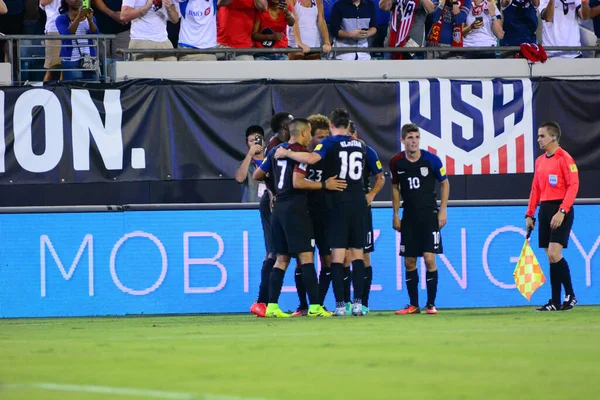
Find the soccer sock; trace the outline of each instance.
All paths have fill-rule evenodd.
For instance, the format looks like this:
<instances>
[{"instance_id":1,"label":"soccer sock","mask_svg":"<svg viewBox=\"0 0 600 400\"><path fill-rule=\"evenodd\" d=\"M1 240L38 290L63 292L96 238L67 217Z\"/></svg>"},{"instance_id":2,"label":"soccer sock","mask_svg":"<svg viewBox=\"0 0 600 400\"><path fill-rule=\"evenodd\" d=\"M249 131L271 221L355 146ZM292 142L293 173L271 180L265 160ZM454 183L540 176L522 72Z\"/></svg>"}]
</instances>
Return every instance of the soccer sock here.
<instances>
[{"instance_id":1,"label":"soccer sock","mask_svg":"<svg viewBox=\"0 0 600 400\"><path fill-rule=\"evenodd\" d=\"M267 258L263 263L261 271L261 280L259 288L259 292L258 296L257 303L267 303L269 299L269 287L270 275L274 265L275 265L276 259Z\"/></svg>"},{"instance_id":2,"label":"soccer sock","mask_svg":"<svg viewBox=\"0 0 600 400\"><path fill-rule=\"evenodd\" d=\"M344 267L343 272L343 276L344 298L344 302L346 303L351 302L351 291L352 273L349 267L347 268Z\"/></svg>"},{"instance_id":3,"label":"soccer sock","mask_svg":"<svg viewBox=\"0 0 600 400\"><path fill-rule=\"evenodd\" d=\"M344 303L344 283L343 278L344 270L343 272L344 267L342 263L332 263L331 268L331 275L333 287L334 294L336 303L336 307L339 307L339 303Z\"/></svg>"},{"instance_id":4,"label":"soccer sock","mask_svg":"<svg viewBox=\"0 0 600 400\"><path fill-rule=\"evenodd\" d=\"M561 297L561 289L562 275L560 265L559 263L550 263L550 277L552 297L552 301L554 305L558 307L562 304Z\"/></svg>"},{"instance_id":5,"label":"soccer sock","mask_svg":"<svg viewBox=\"0 0 600 400\"><path fill-rule=\"evenodd\" d=\"M319 293L320 305L324 306L324 301L330 286L331 282L331 268L322 267L320 272L319 279Z\"/></svg>"},{"instance_id":6,"label":"soccer sock","mask_svg":"<svg viewBox=\"0 0 600 400\"><path fill-rule=\"evenodd\" d=\"M305 292L307 292L310 305L319 305L319 290L317 276L315 266L313 262L309 264L302 264L301 268L302 270L302 277L305 288Z\"/></svg>"},{"instance_id":7,"label":"soccer sock","mask_svg":"<svg viewBox=\"0 0 600 400\"><path fill-rule=\"evenodd\" d=\"M428 299L427 301L427 305L435 305L436 295L437 295L438 277L438 271L436 270L431 272L429 271L426 272L426 279L427 295Z\"/></svg>"},{"instance_id":8,"label":"soccer sock","mask_svg":"<svg viewBox=\"0 0 600 400\"><path fill-rule=\"evenodd\" d=\"M299 299L299 308L303 310L309 309L306 298L307 296L307 290L305 284L303 276L304 269L299 265L297 264L295 271L295 285L297 290L297 294Z\"/></svg>"},{"instance_id":9,"label":"soccer sock","mask_svg":"<svg viewBox=\"0 0 600 400\"><path fill-rule=\"evenodd\" d=\"M418 285L419 281L418 270L414 270L412 271L406 271L406 278L405 280L408 293L409 294L410 304L416 307L419 307L418 296Z\"/></svg>"},{"instance_id":10,"label":"soccer sock","mask_svg":"<svg viewBox=\"0 0 600 400\"><path fill-rule=\"evenodd\" d=\"M352 271L354 287L354 303L362 303L362 297L364 293L365 275L365 265L363 260L356 260L352 262Z\"/></svg>"},{"instance_id":11,"label":"soccer sock","mask_svg":"<svg viewBox=\"0 0 600 400\"><path fill-rule=\"evenodd\" d=\"M570 270L569 266L566 260L563 257L558 263L555 263L560 265L561 276L562 283L565 289L565 294L575 297L573 289L571 277Z\"/></svg>"},{"instance_id":12,"label":"soccer sock","mask_svg":"<svg viewBox=\"0 0 600 400\"><path fill-rule=\"evenodd\" d=\"M369 299L372 281L372 276L373 272L371 266L366 266L365 269L365 275L364 280L365 280L363 292L362 303L365 307L369 307Z\"/></svg>"},{"instance_id":13,"label":"soccer sock","mask_svg":"<svg viewBox=\"0 0 600 400\"><path fill-rule=\"evenodd\" d=\"M269 284L269 304L277 304L281 293L285 271L279 268L273 268L270 275Z\"/></svg>"}]
</instances>

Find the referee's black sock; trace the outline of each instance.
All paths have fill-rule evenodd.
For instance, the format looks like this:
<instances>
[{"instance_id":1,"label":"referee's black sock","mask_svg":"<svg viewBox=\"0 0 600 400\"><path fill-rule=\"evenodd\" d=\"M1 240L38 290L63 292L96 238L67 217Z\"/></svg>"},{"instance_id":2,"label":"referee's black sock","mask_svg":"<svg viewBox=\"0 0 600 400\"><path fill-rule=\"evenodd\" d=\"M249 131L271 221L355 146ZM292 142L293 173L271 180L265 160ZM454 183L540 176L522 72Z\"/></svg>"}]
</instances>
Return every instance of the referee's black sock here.
<instances>
[{"instance_id":1,"label":"referee's black sock","mask_svg":"<svg viewBox=\"0 0 600 400\"><path fill-rule=\"evenodd\" d=\"M365 265L363 260L359 259L352 262L352 278L354 286L354 303L361 303L362 305L362 300L364 292L365 278Z\"/></svg>"},{"instance_id":2,"label":"referee's black sock","mask_svg":"<svg viewBox=\"0 0 600 400\"><path fill-rule=\"evenodd\" d=\"M271 258L267 258L263 263L261 271L261 280L259 288L259 292L258 296L257 303L268 303L269 297L269 287L270 275L274 265L275 265L276 260Z\"/></svg>"},{"instance_id":3,"label":"referee's black sock","mask_svg":"<svg viewBox=\"0 0 600 400\"><path fill-rule=\"evenodd\" d=\"M352 273L351 269L348 267L349 268L344 267L343 272L344 302L346 303L351 302L351 291Z\"/></svg>"},{"instance_id":4,"label":"referee's black sock","mask_svg":"<svg viewBox=\"0 0 600 400\"><path fill-rule=\"evenodd\" d=\"M362 304L366 307L370 306L369 305L369 299L372 281L373 272L372 271L372 267L370 266L365 266L365 275L364 280L365 280L362 300Z\"/></svg>"},{"instance_id":5,"label":"referee's black sock","mask_svg":"<svg viewBox=\"0 0 600 400\"><path fill-rule=\"evenodd\" d=\"M273 268L270 275L269 284L269 299L268 303L273 304L277 304L282 290L283 282L285 271L279 268Z\"/></svg>"},{"instance_id":6,"label":"referee's black sock","mask_svg":"<svg viewBox=\"0 0 600 400\"><path fill-rule=\"evenodd\" d=\"M301 268L302 270L302 275L303 283L305 287L305 291L308 295L309 302L311 305L315 305L319 304L319 290L317 276L314 263L308 264L302 264ZM304 297L306 303L306 294ZM305 308L308 309L308 307Z\"/></svg>"},{"instance_id":7,"label":"referee's black sock","mask_svg":"<svg viewBox=\"0 0 600 400\"><path fill-rule=\"evenodd\" d=\"M565 294L571 296L575 297L574 291L573 289L571 277L570 270L569 266L564 257L555 264L560 265L561 276L562 283L565 289Z\"/></svg>"},{"instance_id":8,"label":"referee's black sock","mask_svg":"<svg viewBox=\"0 0 600 400\"><path fill-rule=\"evenodd\" d=\"M344 302L344 280L343 282L344 267L342 263L332 263L331 268L331 275L334 294L336 303L338 304Z\"/></svg>"},{"instance_id":9,"label":"referee's black sock","mask_svg":"<svg viewBox=\"0 0 600 400\"><path fill-rule=\"evenodd\" d=\"M418 270L416 269L412 271L406 271L406 276L405 280L408 293L409 294L410 304L416 307L419 307L418 292L418 287L419 279Z\"/></svg>"},{"instance_id":10,"label":"referee's black sock","mask_svg":"<svg viewBox=\"0 0 600 400\"><path fill-rule=\"evenodd\" d=\"M436 295L437 295L438 277L438 271L436 270L431 272L429 271L426 272L426 279L427 295L428 299L427 301L427 305L435 305Z\"/></svg>"},{"instance_id":11,"label":"referee's black sock","mask_svg":"<svg viewBox=\"0 0 600 400\"><path fill-rule=\"evenodd\" d=\"M303 310L307 310L308 306L306 298L307 296L307 291L303 275L304 271L303 266L301 266L297 263L295 271L295 285L297 290L297 294L299 299L299 308Z\"/></svg>"},{"instance_id":12,"label":"referee's black sock","mask_svg":"<svg viewBox=\"0 0 600 400\"><path fill-rule=\"evenodd\" d=\"M561 267L559 263L550 263L550 279L551 285L552 301L555 306L558 307L562 304L561 294L561 290L562 276Z\"/></svg>"},{"instance_id":13,"label":"referee's black sock","mask_svg":"<svg viewBox=\"0 0 600 400\"><path fill-rule=\"evenodd\" d=\"M322 265L319 277L319 293L320 305L323 306L332 279L331 276L331 268L323 267Z\"/></svg>"}]
</instances>

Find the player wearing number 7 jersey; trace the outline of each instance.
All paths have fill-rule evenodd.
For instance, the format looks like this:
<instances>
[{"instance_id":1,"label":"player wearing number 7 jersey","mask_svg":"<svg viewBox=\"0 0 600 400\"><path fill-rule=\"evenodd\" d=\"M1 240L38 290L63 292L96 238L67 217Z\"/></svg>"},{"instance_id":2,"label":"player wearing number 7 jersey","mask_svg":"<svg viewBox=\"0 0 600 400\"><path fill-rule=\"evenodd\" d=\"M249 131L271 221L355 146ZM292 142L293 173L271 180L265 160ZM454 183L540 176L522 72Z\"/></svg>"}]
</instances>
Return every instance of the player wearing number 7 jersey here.
<instances>
[{"instance_id":1,"label":"player wearing number 7 jersey","mask_svg":"<svg viewBox=\"0 0 600 400\"><path fill-rule=\"evenodd\" d=\"M367 204L363 186L363 170L366 157L366 144L352 137L348 132L350 121L348 113L345 109L336 109L330 115L330 128L333 136L326 138L310 153L293 152L283 148L279 148L274 156L279 159L286 158L312 165L323 159L325 163L325 174L329 177L336 176L347 183L347 188L342 192L330 193L331 207L328 226L328 236L332 252L331 273L336 304L335 315L341 316L345 315L343 272L346 249L350 249L350 255L353 267L354 299L352 314L357 316L362 315L362 296L364 284L365 265L363 259L363 250L365 242L364 227L364 216L366 212Z\"/></svg>"},{"instance_id":2,"label":"player wearing number 7 jersey","mask_svg":"<svg viewBox=\"0 0 600 400\"><path fill-rule=\"evenodd\" d=\"M405 279L410 302L406 307L395 312L402 315L420 313L418 294L419 275L417 269L417 258L423 256L427 269L426 276L427 297L426 313L437 314L435 302L437 290L438 276L435 255L443 253L442 243L440 231L446 223L447 219L446 211L450 187L442 162L438 156L430 152L420 149L420 134L418 126L413 123L402 126L401 135L405 151L397 154L389 161L392 178L393 228L401 233L400 255L404 257L406 272ZM441 206L438 211L435 188L437 180L441 184ZM403 199L403 209L402 220L398 216L401 198Z\"/></svg>"}]
</instances>

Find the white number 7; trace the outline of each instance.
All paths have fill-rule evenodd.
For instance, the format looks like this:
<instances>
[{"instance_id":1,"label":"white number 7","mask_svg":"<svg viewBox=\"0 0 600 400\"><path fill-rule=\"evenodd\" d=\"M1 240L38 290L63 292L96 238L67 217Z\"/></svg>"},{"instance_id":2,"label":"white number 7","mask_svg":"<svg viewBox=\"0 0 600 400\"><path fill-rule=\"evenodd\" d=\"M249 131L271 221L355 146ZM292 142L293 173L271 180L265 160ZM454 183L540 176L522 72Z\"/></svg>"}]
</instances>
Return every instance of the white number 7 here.
<instances>
[{"instance_id":1,"label":"white number 7","mask_svg":"<svg viewBox=\"0 0 600 400\"><path fill-rule=\"evenodd\" d=\"M277 160L277 164L280 168L281 166L281 171L278 183L278 189L283 189L285 174L287 166L287 160Z\"/></svg>"}]
</instances>

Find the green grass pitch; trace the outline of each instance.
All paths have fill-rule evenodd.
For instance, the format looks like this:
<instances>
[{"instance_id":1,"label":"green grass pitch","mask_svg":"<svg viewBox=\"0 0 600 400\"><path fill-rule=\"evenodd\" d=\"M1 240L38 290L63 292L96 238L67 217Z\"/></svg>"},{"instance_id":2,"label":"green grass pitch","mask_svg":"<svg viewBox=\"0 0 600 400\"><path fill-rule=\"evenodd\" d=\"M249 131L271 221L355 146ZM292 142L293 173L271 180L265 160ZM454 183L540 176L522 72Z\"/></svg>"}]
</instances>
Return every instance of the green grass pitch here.
<instances>
[{"instance_id":1,"label":"green grass pitch","mask_svg":"<svg viewBox=\"0 0 600 400\"><path fill-rule=\"evenodd\" d=\"M399 399L595 399L600 391L600 307L579 307L570 312L534 313L531 308L443 310L436 316L424 315L396 316L391 313L374 313L368 316L321 319L298 318L283 320L260 319L247 315L193 316L155 316L112 318L42 319L0 320L0 399L142 399L146 398L226 400L268 399L272 400L341 399L380 400Z\"/></svg>"}]
</instances>

